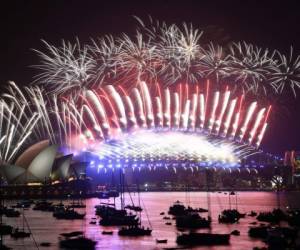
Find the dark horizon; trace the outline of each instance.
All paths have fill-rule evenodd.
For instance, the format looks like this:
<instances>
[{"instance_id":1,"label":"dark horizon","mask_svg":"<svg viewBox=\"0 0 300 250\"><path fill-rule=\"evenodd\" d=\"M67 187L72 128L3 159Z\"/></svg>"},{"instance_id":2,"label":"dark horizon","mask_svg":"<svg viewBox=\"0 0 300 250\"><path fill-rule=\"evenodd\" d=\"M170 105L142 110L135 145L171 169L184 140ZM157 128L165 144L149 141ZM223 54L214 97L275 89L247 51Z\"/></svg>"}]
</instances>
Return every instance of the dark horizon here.
<instances>
[{"instance_id":1,"label":"dark horizon","mask_svg":"<svg viewBox=\"0 0 300 250\"><path fill-rule=\"evenodd\" d=\"M290 1L286 3L274 3L274 1L245 1L241 3L237 1L174 1L170 0L145 2L139 1L114 1L102 3L98 1L61 1L57 0L44 2L20 0L21 1L6 1L6 5L1 7L1 28L2 36L0 40L0 53L2 60L2 64L0 68L0 93L4 91L7 80L13 80L19 85L27 85L31 82L36 72L28 66L38 63L38 58L31 49L44 49L41 38L55 45L59 45L62 39L74 41L77 36L81 42L86 42L90 39L109 34L117 35L123 32L133 34L137 23L133 16L134 14L147 22L149 14L153 19L179 24L186 22L200 29L204 29L214 42L245 41L272 50L277 49L281 52L287 54L293 45L295 54L300 55L300 28L298 24L300 14L296 1ZM300 150L299 132L300 124L300 99L295 100L291 92L289 96L282 97L282 104L273 112L271 121L261 147L265 151L281 154L286 150L296 149Z\"/></svg>"}]
</instances>

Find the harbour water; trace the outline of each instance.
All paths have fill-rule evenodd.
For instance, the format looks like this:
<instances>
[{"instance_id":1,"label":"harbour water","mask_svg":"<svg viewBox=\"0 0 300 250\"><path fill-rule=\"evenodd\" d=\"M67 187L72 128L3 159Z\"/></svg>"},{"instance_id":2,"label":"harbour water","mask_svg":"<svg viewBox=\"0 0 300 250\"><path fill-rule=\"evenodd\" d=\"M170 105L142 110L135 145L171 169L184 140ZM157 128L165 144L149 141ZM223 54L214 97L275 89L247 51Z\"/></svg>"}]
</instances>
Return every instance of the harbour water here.
<instances>
[{"instance_id":1,"label":"harbour water","mask_svg":"<svg viewBox=\"0 0 300 250\"><path fill-rule=\"evenodd\" d=\"M143 208L142 217L142 224L146 227L152 227L153 231L152 236L148 236L136 238L122 237L118 236L118 227L103 227L98 224L94 225L89 224L92 217L96 217L94 206L100 204L100 199L94 198L85 200L86 205L86 209L75 209L86 214L85 220L74 220L72 221L55 219L50 212L34 211L31 209L25 211L25 217L27 220L34 238L38 245L43 242L50 242L52 246L48 247L39 246L39 249L59 249L59 234L74 231L84 231L86 236L97 241L97 245L96 249L111 249L115 250L120 249L136 250L165 249L178 247L175 241L178 233L174 220L170 220L173 225L165 225L166 221L160 213L164 211L167 215L168 207L178 200L193 207L198 207L207 208L208 204L208 196L206 192L144 192L140 194L140 201ZM224 209L237 207L241 213L247 213L252 210L257 211L269 211L278 206L278 201L276 193L270 192L237 192L237 195L229 195L222 192L211 192L209 195L212 219L211 233L229 233L237 228L241 232L240 236L231 236L229 246L197 247L192 249L225 249L240 250L253 249L254 246L261 247L265 245L262 241L248 238L248 230L251 222L255 221L255 218L247 216L237 224L219 224L217 219L220 212ZM21 250L26 250L37 249L32 238L28 238L15 240L6 235L4 239L6 245L14 249ZM280 193L280 204L283 209L288 206L292 208L300 208L300 202L297 198L298 193L294 192ZM3 217L4 222L13 226L22 228L22 218L9 218ZM114 235L101 235L102 230L110 230L114 231ZM168 239L167 244L157 244L155 239ZM131 196L137 206L138 200L138 195L132 192ZM125 193L126 204L131 204L130 197ZM6 201L6 206L13 205L17 201ZM208 231L207 229L201 229L197 231L203 232ZM114 200L102 200L104 202L111 202ZM64 201L65 204L72 202L70 201ZM204 212L203 216L208 216Z\"/></svg>"}]
</instances>

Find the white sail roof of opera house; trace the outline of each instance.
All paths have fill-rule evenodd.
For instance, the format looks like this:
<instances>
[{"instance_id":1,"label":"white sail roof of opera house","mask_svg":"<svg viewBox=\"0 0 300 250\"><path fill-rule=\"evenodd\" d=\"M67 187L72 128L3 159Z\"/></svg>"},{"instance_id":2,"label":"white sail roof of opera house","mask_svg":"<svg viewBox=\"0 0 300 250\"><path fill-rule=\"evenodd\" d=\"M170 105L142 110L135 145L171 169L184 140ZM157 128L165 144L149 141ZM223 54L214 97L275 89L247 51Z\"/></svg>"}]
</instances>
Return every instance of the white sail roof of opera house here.
<instances>
[{"instance_id":1,"label":"white sail roof of opera house","mask_svg":"<svg viewBox=\"0 0 300 250\"><path fill-rule=\"evenodd\" d=\"M5 164L1 166L0 169L1 174L4 176L9 183L17 181L16 180L16 179L24 174L26 170L24 168L17 166L6 164Z\"/></svg>"},{"instance_id":2,"label":"white sail roof of opera house","mask_svg":"<svg viewBox=\"0 0 300 250\"><path fill-rule=\"evenodd\" d=\"M43 140L36 143L27 148L16 160L14 165L25 168L28 168L30 164L39 153L40 153L49 146L50 143L49 140Z\"/></svg>"},{"instance_id":3,"label":"white sail roof of opera house","mask_svg":"<svg viewBox=\"0 0 300 250\"><path fill-rule=\"evenodd\" d=\"M47 141L43 141L37 145L36 144L32 146L27 150L19 157L21 166L16 165L2 165L0 169L3 175L9 183L19 183L38 182L42 182L49 178L51 174L54 161L57 155L58 145L53 145L45 147L46 144L50 142ZM57 170L59 174L65 174L69 169L71 157L69 156L57 166ZM34 154L35 156L32 160L27 166L28 161ZM62 170L58 169L62 168Z\"/></svg>"},{"instance_id":4,"label":"white sail roof of opera house","mask_svg":"<svg viewBox=\"0 0 300 250\"><path fill-rule=\"evenodd\" d=\"M37 178L37 181L44 181L45 178L49 178L51 173L53 164L57 153L58 145L52 145L46 148L37 155L30 164L27 171Z\"/></svg>"},{"instance_id":5,"label":"white sail roof of opera house","mask_svg":"<svg viewBox=\"0 0 300 250\"><path fill-rule=\"evenodd\" d=\"M70 167L73 155L74 154L69 154L71 155L67 155L57 158L54 163L52 168L51 179L54 180L65 179L70 177L74 172L71 167Z\"/></svg>"}]
</instances>

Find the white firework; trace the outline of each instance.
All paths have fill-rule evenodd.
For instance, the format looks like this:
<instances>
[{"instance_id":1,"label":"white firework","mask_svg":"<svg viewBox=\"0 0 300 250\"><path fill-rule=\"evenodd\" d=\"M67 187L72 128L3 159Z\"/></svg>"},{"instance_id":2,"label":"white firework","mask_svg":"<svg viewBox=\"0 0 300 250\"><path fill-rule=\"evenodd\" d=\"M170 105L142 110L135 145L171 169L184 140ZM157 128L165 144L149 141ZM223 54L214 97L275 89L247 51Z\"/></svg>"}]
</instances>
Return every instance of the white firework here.
<instances>
[{"instance_id":1,"label":"white firework","mask_svg":"<svg viewBox=\"0 0 300 250\"><path fill-rule=\"evenodd\" d=\"M264 50L253 45L245 42L240 42L238 43L234 43L230 48L230 56L229 71L232 76L236 82L241 84L244 90L253 92L258 93L261 89L266 93L269 86L267 82L270 73L274 68L275 64L274 57L274 52L270 53L267 49Z\"/></svg>"},{"instance_id":2,"label":"white firework","mask_svg":"<svg viewBox=\"0 0 300 250\"><path fill-rule=\"evenodd\" d=\"M92 58L94 58L94 66L93 70L94 74L93 81L90 86L100 85L104 82L111 79L113 80L116 78L120 63L119 61L120 47L116 41L113 36L105 36L96 40L92 39L92 45L89 46L90 53Z\"/></svg>"},{"instance_id":3,"label":"white firework","mask_svg":"<svg viewBox=\"0 0 300 250\"><path fill-rule=\"evenodd\" d=\"M57 94L73 91L81 87L96 87L105 84L131 84L136 85L139 80L151 83L160 82L165 85L175 84L179 82L196 83L210 77L218 83L232 83L238 88L258 95L265 94L269 91L281 94L288 86L295 94L300 85L299 62L299 57L294 58L291 53L288 58L277 51L271 52L267 49L261 49L254 45L243 42L234 43L230 46L221 47L212 42L205 44L201 44L202 31L184 23L182 27L175 24L168 24L150 19L150 25L145 25L142 20L136 18L140 25L138 26L136 36L133 38L127 34L116 37L110 35L100 38L96 41L92 40L91 44L80 45L79 41L73 44L63 41L62 46L56 47L45 42L47 52L36 51L42 60L39 65L34 66L42 72L36 76L36 81L45 84Z\"/></svg>"},{"instance_id":4,"label":"white firework","mask_svg":"<svg viewBox=\"0 0 300 250\"><path fill-rule=\"evenodd\" d=\"M35 112L29 117L26 113L26 104L11 102L8 105L2 98L0 101L0 163L7 163L11 162L19 151L24 145L27 141L31 139L30 137L36 124L39 120L39 114Z\"/></svg>"},{"instance_id":5,"label":"white firework","mask_svg":"<svg viewBox=\"0 0 300 250\"><path fill-rule=\"evenodd\" d=\"M296 89L300 88L300 56L295 57L293 54L293 49L291 46L290 51L290 55L286 56L282 54L278 51L276 51L276 55L277 59L276 62L276 66L274 67L269 79L270 85L274 88L275 92L280 93L281 93L287 88L291 89L295 97L296 95Z\"/></svg>"},{"instance_id":6,"label":"white firework","mask_svg":"<svg viewBox=\"0 0 300 250\"><path fill-rule=\"evenodd\" d=\"M223 49L221 46L211 43L201 49L204 56L199 62L200 67L203 74L206 78L215 80L217 82L229 76L230 75L229 70L228 63L229 65L229 56L225 54Z\"/></svg>"},{"instance_id":7,"label":"white firework","mask_svg":"<svg viewBox=\"0 0 300 250\"><path fill-rule=\"evenodd\" d=\"M125 80L130 81L137 82L143 79L155 78L155 64L157 60L156 49L155 45L151 44L151 39L144 37L139 31L136 35L135 40L132 40L128 35L124 34L119 38L120 54L119 53L120 71L121 75L124 74Z\"/></svg>"},{"instance_id":8,"label":"white firework","mask_svg":"<svg viewBox=\"0 0 300 250\"><path fill-rule=\"evenodd\" d=\"M81 46L78 40L75 44L63 40L61 47L56 47L50 44L43 40L43 42L46 46L47 50L47 53L35 50L40 58L40 64L32 66L42 72L36 75L36 82L48 85L50 89L57 93L62 93L70 89L77 87L82 87L86 84L91 80L94 73L93 69L95 64L93 59L89 55L87 46Z\"/></svg>"}]
</instances>

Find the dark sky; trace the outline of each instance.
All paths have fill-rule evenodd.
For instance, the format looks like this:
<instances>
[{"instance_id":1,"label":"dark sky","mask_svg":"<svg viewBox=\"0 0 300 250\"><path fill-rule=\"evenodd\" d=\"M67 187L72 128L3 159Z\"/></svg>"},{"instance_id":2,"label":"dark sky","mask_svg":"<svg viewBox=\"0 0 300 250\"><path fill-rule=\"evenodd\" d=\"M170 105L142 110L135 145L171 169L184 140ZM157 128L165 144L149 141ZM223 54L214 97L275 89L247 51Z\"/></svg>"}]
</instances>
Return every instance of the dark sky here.
<instances>
[{"instance_id":1,"label":"dark sky","mask_svg":"<svg viewBox=\"0 0 300 250\"><path fill-rule=\"evenodd\" d=\"M0 58L1 62L0 73L0 91L4 89L7 80L14 80L20 85L31 83L34 72L29 66L38 62L36 55L32 52L31 48L43 49L40 39L44 39L51 43L59 45L61 39L72 40L77 37L82 41L88 41L90 37L96 37L107 33L118 34L122 32L134 33L136 22L132 15L136 15L146 20L148 16L171 23L192 22L194 26L207 29L213 39L217 40L227 36L233 41L244 40L265 48L278 49L282 52L288 52L291 45L293 45L296 53L300 55L300 12L296 1L265 1L261 0L255 1L224 1L184 0L180 1L172 0L166 0L114 1L110 0L104 1L68 1L58 0L40 1L20 0L18 1L1 1L0 14L0 27L1 31L0 46ZM300 99L294 100L291 94L290 98L284 97L282 101L283 105L276 108L272 115L272 120L262 146L267 151L280 153L287 149L300 149ZM222 30L221 35L218 30Z\"/></svg>"}]
</instances>

